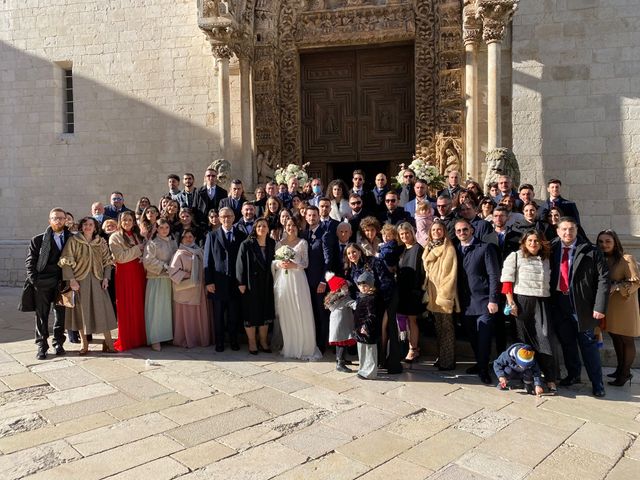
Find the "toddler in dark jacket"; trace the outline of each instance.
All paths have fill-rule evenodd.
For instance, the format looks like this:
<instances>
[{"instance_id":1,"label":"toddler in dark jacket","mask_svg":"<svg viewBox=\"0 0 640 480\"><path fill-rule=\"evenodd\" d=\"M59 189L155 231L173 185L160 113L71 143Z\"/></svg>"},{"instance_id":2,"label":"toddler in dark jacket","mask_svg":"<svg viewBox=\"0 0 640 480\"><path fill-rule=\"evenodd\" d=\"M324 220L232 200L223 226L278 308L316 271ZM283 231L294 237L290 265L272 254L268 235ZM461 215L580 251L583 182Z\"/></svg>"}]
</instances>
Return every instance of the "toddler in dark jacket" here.
<instances>
[{"instance_id":1,"label":"toddler in dark jacket","mask_svg":"<svg viewBox=\"0 0 640 480\"><path fill-rule=\"evenodd\" d=\"M541 376L541 371L534 357L535 353L532 347L523 343L515 343L507 348L493 363L495 373L499 381L497 388L504 390L508 389L508 384L509 380L518 380L523 381L526 389L529 394L541 395L543 392L543 384Z\"/></svg>"},{"instance_id":2,"label":"toddler in dark jacket","mask_svg":"<svg viewBox=\"0 0 640 480\"><path fill-rule=\"evenodd\" d=\"M376 314L376 299L375 280L373 274L368 271L364 271L357 279L357 284L359 291L356 302L356 307L354 313L354 336L357 341L357 346L359 361L359 368L357 376L362 379L372 379L377 377L377 366L378 362L377 345L380 329L380 320Z\"/></svg>"}]
</instances>

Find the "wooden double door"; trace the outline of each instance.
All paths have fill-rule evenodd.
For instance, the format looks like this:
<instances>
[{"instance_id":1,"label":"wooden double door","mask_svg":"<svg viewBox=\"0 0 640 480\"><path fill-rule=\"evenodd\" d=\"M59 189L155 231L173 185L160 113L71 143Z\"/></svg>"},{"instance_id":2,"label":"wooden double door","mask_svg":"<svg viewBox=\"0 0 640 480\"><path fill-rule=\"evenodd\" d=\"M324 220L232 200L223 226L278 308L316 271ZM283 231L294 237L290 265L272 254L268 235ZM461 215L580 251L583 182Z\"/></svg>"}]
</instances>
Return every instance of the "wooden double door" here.
<instances>
[{"instance_id":1,"label":"wooden double door","mask_svg":"<svg viewBox=\"0 0 640 480\"><path fill-rule=\"evenodd\" d=\"M412 45L400 46L326 51L301 55L301 121L303 162L311 162L310 173L321 176L325 183L334 178L341 178L350 184L352 170L359 168L365 170L368 185L372 185L375 173L396 174L398 164L411 161L411 155L415 151L414 110L414 50Z\"/></svg>"}]
</instances>

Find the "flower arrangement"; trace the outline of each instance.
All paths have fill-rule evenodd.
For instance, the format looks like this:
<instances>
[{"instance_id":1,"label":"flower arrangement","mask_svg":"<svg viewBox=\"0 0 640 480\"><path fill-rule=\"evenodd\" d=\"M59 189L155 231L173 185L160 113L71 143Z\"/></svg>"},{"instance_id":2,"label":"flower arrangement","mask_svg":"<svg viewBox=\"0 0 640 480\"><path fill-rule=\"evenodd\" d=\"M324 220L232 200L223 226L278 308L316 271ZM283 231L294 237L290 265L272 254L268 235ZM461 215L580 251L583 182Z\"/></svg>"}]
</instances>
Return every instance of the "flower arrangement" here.
<instances>
[{"instance_id":1,"label":"flower arrangement","mask_svg":"<svg viewBox=\"0 0 640 480\"><path fill-rule=\"evenodd\" d=\"M290 164L284 167L278 165L274 173L274 180L279 184L284 183L286 184L291 177L296 177L298 181L301 186L305 184L309 179L306 169L311 163L306 163L302 165L294 164Z\"/></svg>"},{"instance_id":2,"label":"flower arrangement","mask_svg":"<svg viewBox=\"0 0 640 480\"><path fill-rule=\"evenodd\" d=\"M281 247L276 250L274 258L279 261L292 261L295 257L295 252L290 246L286 245L282 245ZM285 269L285 275L289 273L287 269Z\"/></svg>"},{"instance_id":3,"label":"flower arrangement","mask_svg":"<svg viewBox=\"0 0 640 480\"><path fill-rule=\"evenodd\" d=\"M403 171L408 168L415 172L417 179L421 179L427 182L429 187L433 189L441 188L445 182L445 178L440 173L438 168L430 162L417 158L414 154L412 162L409 165L401 164L399 172L395 178L395 180L398 185L402 185L403 181Z\"/></svg>"}]
</instances>

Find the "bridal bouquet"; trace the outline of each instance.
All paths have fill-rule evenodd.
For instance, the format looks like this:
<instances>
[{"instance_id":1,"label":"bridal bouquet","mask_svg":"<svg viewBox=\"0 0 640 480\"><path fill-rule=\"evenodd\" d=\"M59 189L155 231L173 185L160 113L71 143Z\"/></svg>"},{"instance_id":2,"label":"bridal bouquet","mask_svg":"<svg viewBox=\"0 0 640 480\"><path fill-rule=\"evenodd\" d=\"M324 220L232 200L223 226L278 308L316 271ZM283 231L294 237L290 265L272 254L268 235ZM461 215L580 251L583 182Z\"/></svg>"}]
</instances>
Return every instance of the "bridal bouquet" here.
<instances>
[{"instance_id":1,"label":"bridal bouquet","mask_svg":"<svg viewBox=\"0 0 640 480\"><path fill-rule=\"evenodd\" d=\"M292 248L287 245L284 245L276 250L274 258L279 261L292 261L295 257L295 252ZM285 268L285 274L289 275L288 274L288 270Z\"/></svg>"},{"instance_id":2,"label":"bridal bouquet","mask_svg":"<svg viewBox=\"0 0 640 480\"><path fill-rule=\"evenodd\" d=\"M403 172L406 167L414 171L417 179L421 179L427 182L429 187L434 189L441 188L444 184L444 178L440 173L437 167L430 163L415 157L413 160L407 167L404 163L400 165L400 170L395 179L398 185L403 184Z\"/></svg>"},{"instance_id":3,"label":"bridal bouquet","mask_svg":"<svg viewBox=\"0 0 640 480\"><path fill-rule=\"evenodd\" d=\"M309 165L309 163L306 163L302 165L290 164L284 167L277 166L277 168L274 173L274 180L279 184L284 183L286 184L291 177L296 177L298 180L300 186L304 185L309 179L306 169Z\"/></svg>"}]
</instances>

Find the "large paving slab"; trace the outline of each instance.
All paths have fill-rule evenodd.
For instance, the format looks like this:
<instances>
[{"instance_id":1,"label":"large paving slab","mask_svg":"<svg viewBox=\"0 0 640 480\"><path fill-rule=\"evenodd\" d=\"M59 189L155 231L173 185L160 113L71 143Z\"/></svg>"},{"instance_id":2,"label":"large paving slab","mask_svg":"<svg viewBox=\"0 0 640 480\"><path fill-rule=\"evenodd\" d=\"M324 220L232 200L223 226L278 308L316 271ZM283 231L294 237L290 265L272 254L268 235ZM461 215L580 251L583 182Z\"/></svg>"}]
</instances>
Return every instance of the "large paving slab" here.
<instances>
[{"instance_id":1,"label":"large paving slab","mask_svg":"<svg viewBox=\"0 0 640 480\"><path fill-rule=\"evenodd\" d=\"M335 371L335 360L329 351L319 363L288 360L274 354L248 355L247 351L215 353L212 347L185 350L170 346L157 353L145 347L121 354L103 355L97 350L87 357L76 356L77 345L70 345L66 357L49 356L46 361L36 361L29 315L0 312L0 479L132 479L302 479L456 479L581 479L637 480L640 463L640 386L634 384L616 389L610 387L604 400L591 397L587 383L560 390L556 396L533 397L520 390L502 391L480 384L475 376L464 374L464 358L458 371L442 373L433 368L431 357L398 375L384 375L373 382Z\"/></svg>"}]
</instances>

